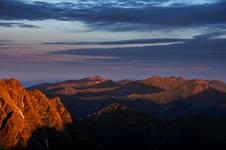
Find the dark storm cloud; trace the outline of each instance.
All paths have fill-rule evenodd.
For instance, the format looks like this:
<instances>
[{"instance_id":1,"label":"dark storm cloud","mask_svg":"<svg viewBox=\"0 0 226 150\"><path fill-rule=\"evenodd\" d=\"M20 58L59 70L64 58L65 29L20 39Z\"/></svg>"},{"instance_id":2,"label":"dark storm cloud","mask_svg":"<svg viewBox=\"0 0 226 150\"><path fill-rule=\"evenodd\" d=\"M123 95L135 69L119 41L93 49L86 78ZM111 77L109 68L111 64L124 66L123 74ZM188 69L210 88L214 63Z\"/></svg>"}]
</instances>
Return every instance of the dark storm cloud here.
<instances>
[{"instance_id":1,"label":"dark storm cloud","mask_svg":"<svg viewBox=\"0 0 226 150\"><path fill-rule=\"evenodd\" d=\"M217 3L211 4L189 5L172 6L162 7L156 6L149 4L143 5L143 7L135 7L119 7L119 5L106 5L105 3L101 4L101 2L94 4L90 5L86 4L80 4L82 5L71 3L57 3L57 4L42 2L28 3L24 3L20 1L6 0L2 0L0 7L0 19L7 20L20 20L24 19L31 20L41 20L50 19L63 20L74 21L78 20L86 23L92 28L96 29L111 30L132 30L141 28L147 29L168 27L183 27L205 25L218 24L222 24L226 23L226 2L220 1ZM128 1L127 3L132 3L132 1Z\"/></svg>"},{"instance_id":2,"label":"dark storm cloud","mask_svg":"<svg viewBox=\"0 0 226 150\"><path fill-rule=\"evenodd\" d=\"M9 0L3 0L2 2L1 0L0 11L0 18L4 20L21 20L25 19L30 20L40 20L54 18L54 9L54 5L50 5L49 3L40 3L28 4L21 1ZM57 18L57 16L55 16L56 20Z\"/></svg>"},{"instance_id":3,"label":"dark storm cloud","mask_svg":"<svg viewBox=\"0 0 226 150\"><path fill-rule=\"evenodd\" d=\"M42 28L39 26L33 25L21 23L17 23L7 22L0 22L0 27L15 27L28 28Z\"/></svg>"}]
</instances>

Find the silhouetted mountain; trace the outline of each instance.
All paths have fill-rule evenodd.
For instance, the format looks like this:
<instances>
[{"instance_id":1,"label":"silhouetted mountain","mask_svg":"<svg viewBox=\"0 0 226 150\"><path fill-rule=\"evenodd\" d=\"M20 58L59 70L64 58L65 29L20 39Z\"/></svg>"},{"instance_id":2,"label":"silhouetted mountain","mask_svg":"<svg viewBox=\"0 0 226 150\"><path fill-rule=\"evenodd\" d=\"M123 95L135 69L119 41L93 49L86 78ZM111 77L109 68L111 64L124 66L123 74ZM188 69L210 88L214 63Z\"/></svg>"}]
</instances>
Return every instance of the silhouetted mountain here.
<instances>
[{"instance_id":1,"label":"silhouetted mountain","mask_svg":"<svg viewBox=\"0 0 226 150\"><path fill-rule=\"evenodd\" d=\"M179 150L183 149L184 150L221 150L225 149L226 145L226 122L225 118L217 118L206 115L196 115L189 117L179 120L173 121L166 131L163 132L161 138L159 138L157 143L154 149L159 150L170 149Z\"/></svg>"},{"instance_id":2,"label":"silhouetted mountain","mask_svg":"<svg viewBox=\"0 0 226 150\"><path fill-rule=\"evenodd\" d=\"M104 149L109 150L132 149L140 149L144 148L149 149L154 146L154 142L155 142L154 138L158 136L160 131L164 128L163 123L159 120L137 111L126 107L116 103L114 103L103 109L95 113L90 115L84 119L80 121L81 130L97 140L100 143L104 146Z\"/></svg>"},{"instance_id":3,"label":"silhouetted mountain","mask_svg":"<svg viewBox=\"0 0 226 150\"><path fill-rule=\"evenodd\" d=\"M158 150L163 150L167 149L180 150L182 149L187 150L214 150L212 149L223 150L226 146L226 120L222 118L215 118L210 116L204 115L197 115L178 120L174 120L166 121L159 120L148 115L126 107L119 104L114 103L99 111L90 115L82 120L81 121L81 130L82 130L94 138L98 140L99 143L103 145L104 149L109 150L138 149L147 150L151 149Z\"/></svg>"},{"instance_id":4,"label":"silhouetted mountain","mask_svg":"<svg viewBox=\"0 0 226 150\"><path fill-rule=\"evenodd\" d=\"M179 100L168 105L168 112L172 114L172 116L176 117L180 116L180 117L192 115L191 114L203 113L201 114L210 114L214 116L226 116L226 94L218 91L219 90L213 89L209 89L205 91L196 95L195 95ZM181 110L179 109L182 108Z\"/></svg>"}]
</instances>

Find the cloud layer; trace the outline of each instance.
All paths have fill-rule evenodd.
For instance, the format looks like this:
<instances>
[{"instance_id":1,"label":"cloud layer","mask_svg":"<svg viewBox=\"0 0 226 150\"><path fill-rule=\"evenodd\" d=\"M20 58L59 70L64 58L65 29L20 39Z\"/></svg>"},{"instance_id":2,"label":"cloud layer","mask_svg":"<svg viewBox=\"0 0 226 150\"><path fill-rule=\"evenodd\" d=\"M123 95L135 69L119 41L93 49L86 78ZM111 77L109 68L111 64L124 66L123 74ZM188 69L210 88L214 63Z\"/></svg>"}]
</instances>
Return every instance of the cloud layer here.
<instances>
[{"instance_id":1,"label":"cloud layer","mask_svg":"<svg viewBox=\"0 0 226 150\"><path fill-rule=\"evenodd\" d=\"M215 79L225 80L226 73L225 69L226 59L226 4L225 0L0 0L0 78L17 77L22 80L39 79L61 79L78 78L95 74L98 74L117 79L124 78L144 78L148 76L156 74L161 75L172 75L194 77L203 77ZM49 52L62 50L54 53Z\"/></svg>"},{"instance_id":2,"label":"cloud layer","mask_svg":"<svg viewBox=\"0 0 226 150\"><path fill-rule=\"evenodd\" d=\"M201 63L216 64L220 63L225 66L226 62L225 58L226 56L226 39L212 39L213 34L217 35L217 33L208 35L204 35L190 39L184 40L184 42L178 44L162 45L155 46L137 47L115 48L105 49L107 48L97 49L82 49L58 51L54 52L54 54L82 55L92 56L113 57L119 58L116 60L121 62L127 61L128 62L139 61L147 63L154 63L156 62L161 63L165 63L165 64L174 62L181 63L197 63L197 64ZM112 61L108 59L103 61Z\"/></svg>"},{"instance_id":3,"label":"cloud layer","mask_svg":"<svg viewBox=\"0 0 226 150\"><path fill-rule=\"evenodd\" d=\"M40 20L53 19L58 20L77 21L81 21L88 24L91 28L95 29L118 30L135 30L150 29L148 30L159 28L169 28L201 26L207 26L217 24L226 24L226 2L220 1L217 3L208 4L186 5L186 3L178 5L167 5L163 7L158 5L162 1L156 1L138 0L140 1L125 0L121 2L117 1L114 3L102 2L96 1L98 2L87 1L75 3L54 3L40 2L26 3L22 1L8 0L2 0L0 7L0 19L7 20L21 20L25 19L30 20ZM122 5L128 7L121 7ZM139 3L140 5L136 4Z\"/></svg>"},{"instance_id":4,"label":"cloud layer","mask_svg":"<svg viewBox=\"0 0 226 150\"><path fill-rule=\"evenodd\" d=\"M85 41L77 42L55 42L45 43L43 44L60 45L119 45L136 44L156 44L167 43L182 42L188 40L186 39L182 39L166 38L160 38L162 39L158 38L160 39L136 39L126 40L116 41L112 41L96 42L98 41L94 42L89 42Z\"/></svg>"}]
</instances>

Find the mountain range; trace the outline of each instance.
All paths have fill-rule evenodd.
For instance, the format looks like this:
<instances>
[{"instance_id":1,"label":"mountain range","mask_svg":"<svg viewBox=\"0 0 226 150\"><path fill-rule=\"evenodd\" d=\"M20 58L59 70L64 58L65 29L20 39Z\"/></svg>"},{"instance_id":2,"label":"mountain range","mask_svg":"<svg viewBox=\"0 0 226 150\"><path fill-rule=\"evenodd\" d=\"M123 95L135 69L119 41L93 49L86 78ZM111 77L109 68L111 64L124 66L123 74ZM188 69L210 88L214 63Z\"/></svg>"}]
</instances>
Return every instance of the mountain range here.
<instances>
[{"instance_id":1,"label":"mountain range","mask_svg":"<svg viewBox=\"0 0 226 150\"><path fill-rule=\"evenodd\" d=\"M194 114L201 113L213 115L225 115L226 97L226 84L220 81L212 80L193 79L189 80L181 77L165 77L155 76L142 80L130 80L114 81L98 76L94 76L78 80L70 80L53 84L45 83L31 87L30 89L39 89L50 97L59 96L65 105L76 118L81 118L113 103L118 103L153 115L162 118L178 118L188 116Z\"/></svg>"},{"instance_id":2,"label":"mountain range","mask_svg":"<svg viewBox=\"0 0 226 150\"><path fill-rule=\"evenodd\" d=\"M23 149L52 150L63 149L70 150L74 149L79 150L87 149L98 150L105 150L142 149L147 150L151 149L158 150L172 149L177 150L217 150L225 149L226 145L226 84L222 82L214 80L190 79L190 80L180 77L165 77L155 76L142 80L128 80L116 81L98 76L95 76L77 80L69 80L56 83L43 83L26 89L15 79L0 80L0 149Z\"/></svg>"}]
</instances>

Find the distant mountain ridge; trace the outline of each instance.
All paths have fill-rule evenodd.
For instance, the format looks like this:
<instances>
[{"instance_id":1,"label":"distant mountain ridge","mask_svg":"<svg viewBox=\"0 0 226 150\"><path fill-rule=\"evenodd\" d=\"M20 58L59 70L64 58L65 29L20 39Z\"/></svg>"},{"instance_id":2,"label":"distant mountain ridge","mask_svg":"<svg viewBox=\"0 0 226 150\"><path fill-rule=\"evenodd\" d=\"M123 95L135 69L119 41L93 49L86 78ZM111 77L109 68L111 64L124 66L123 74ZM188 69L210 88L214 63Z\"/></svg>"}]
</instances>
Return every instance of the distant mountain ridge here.
<instances>
[{"instance_id":1,"label":"distant mountain ridge","mask_svg":"<svg viewBox=\"0 0 226 150\"><path fill-rule=\"evenodd\" d=\"M179 78L173 77L165 77L155 76L142 80L133 81L131 80L114 81L98 76L93 76L78 80L69 80L61 82L55 83L45 83L37 85L31 87L31 89L37 89L44 90L48 93L54 94L71 95L75 95L80 92L82 93L82 92L86 93L88 91L95 93L99 92L98 89L102 89L104 91L110 91L119 88L123 89L122 85L123 86L131 87L129 86L131 85L135 86L139 84L143 84L147 86L160 88L166 92L171 92L177 96L181 97L185 97L193 95L198 94L210 88L215 89L221 92L226 92L226 84L222 82L215 80L210 80L194 79L188 80L184 78L180 77ZM74 92L69 93L65 92L70 89ZM134 94L136 94L136 91L134 91ZM154 96L152 100L155 99ZM149 94L151 93L146 93ZM178 95L181 94L180 96ZM174 97L177 98L179 97Z\"/></svg>"},{"instance_id":2,"label":"distant mountain ridge","mask_svg":"<svg viewBox=\"0 0 226 150\"><path fill-rule=\"evenodd\" d=\"M67 107L71 110L72 113L79 118L87 115L113 103L118 103L150 113L162 117L183 117L183 115L187 115L195 113L220 114L225 114L226 96L226 84L220 81L212 80L193 79L189 80L182 77L165 77L155 76L142 80L129 80L115 81L97 76L99 77L91 77L79 80L73 80L52 84L42 84L31 87L31 89L38 88L50 97L59 96ZM200 105L202 100L206 107ZM196 108L196 104L199 104Z\"/></svg>"}]
</instances>

